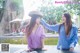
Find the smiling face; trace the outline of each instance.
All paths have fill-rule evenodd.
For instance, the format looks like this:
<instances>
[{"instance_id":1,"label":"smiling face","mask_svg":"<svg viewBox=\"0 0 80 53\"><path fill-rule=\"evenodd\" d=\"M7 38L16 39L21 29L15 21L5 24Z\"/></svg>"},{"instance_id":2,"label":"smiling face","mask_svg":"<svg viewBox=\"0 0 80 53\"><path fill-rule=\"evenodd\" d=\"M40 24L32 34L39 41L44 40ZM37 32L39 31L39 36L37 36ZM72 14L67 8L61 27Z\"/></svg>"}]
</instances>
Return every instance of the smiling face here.
<instances>
[{"instance_id":1,"label":"smiling face","mask_svg":"<svg viewBox=\"0 0 80 53\"><path fill-rule=\"evenodd\" d=\"M28 29L28 34L29 36L32 32L32 31L36 24L39 25L40 23L40 21L43 16L41 12L39 11L31 11L29 14L29 15L31 18L30 22L28 26L29 26Z\"/></svg>"},{"instance_id":2,"label":"smiling face","mask_svg":"<svg viewBox=\"0 0 80 53\"><path fill-rule=\"evenodd\" d=\"M62 16L62 22L64 23L65 29L66 34L68 35L72 27L71 15L68 13L64 13Z\"/></svg>"},{"instance_id":3,"label":"smiling face","mask_svg":"<svg viewBox=\"0 0 80 53\"><path fill-rule=\"evenodd\" d=\"M65 23L66 23L66 18L63 14L62 16L62 22Z\"/></svg>"}]
</instances>

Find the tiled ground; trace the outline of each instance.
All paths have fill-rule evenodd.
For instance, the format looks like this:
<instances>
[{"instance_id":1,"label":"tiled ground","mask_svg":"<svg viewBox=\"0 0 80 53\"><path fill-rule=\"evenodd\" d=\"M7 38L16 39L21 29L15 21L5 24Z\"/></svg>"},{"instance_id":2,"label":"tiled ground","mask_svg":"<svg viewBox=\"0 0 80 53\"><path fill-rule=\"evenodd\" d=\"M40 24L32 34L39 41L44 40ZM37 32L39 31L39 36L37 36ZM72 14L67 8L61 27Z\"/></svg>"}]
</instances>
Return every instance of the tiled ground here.
<instances>
[{"instance_id":1,"label":"tiled ground","mask_svg":"<svg viewBox=\"0 0 80 53\"><path fill-rule=\"evenodd\" d=\"M1 52L1 50L0 48L0 53L22 53L20 52L24 53L26 53L22 51L27 50L27 45L17 45L13 44L15 45L11 44L10 45L10 52ZM57 46L53 45L48 45L50 46L46 45L45 44L45 48L48 50L41 53L69 53L68 51L64 52L61 51L56 49ZM80 46L77 46L75 49L75 53L80 53ZM73 52L69 52L71 53ZM1 48L1 45L0 47Z\"/></svg>"}]
</instances>

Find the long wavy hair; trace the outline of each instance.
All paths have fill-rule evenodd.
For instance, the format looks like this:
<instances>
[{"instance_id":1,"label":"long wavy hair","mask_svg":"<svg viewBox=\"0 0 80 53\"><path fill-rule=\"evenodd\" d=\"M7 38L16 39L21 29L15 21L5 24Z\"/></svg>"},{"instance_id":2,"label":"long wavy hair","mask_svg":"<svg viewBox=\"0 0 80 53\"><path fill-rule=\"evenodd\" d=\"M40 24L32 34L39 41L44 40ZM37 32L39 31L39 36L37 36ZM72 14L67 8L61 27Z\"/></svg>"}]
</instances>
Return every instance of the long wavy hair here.
<instances>
[{"instance_id":1,"label":"long wavy hair","mask_svg":"<svg viewBox=\"0 0 80 53\"><path fill-rule=\"evenodd\" d=\"M34 27L36 23L36 19L38 18L42 18L43 16L39 14L35 14L33 13L32 15L32 12L29 16L31 17L30 23L28 24L26 28L27 36L29 36L31 34Z\"/></svg>"},{"instance_id":2,"label":"long wavy hair","mask_svg":"<svg viewBox=\"0 0 80 53\"><path fill-rule=\"evenodd\" d=\"M71 16L69 13L64 13L63 15L65 16L66 20L66 25L65 27L65 23L60 24L59 31L60 33L60 28L62 24L63 26L64 24L65 28L66 35L69 35L72 27L72 23Z\"/></svg>"}]
</instances>

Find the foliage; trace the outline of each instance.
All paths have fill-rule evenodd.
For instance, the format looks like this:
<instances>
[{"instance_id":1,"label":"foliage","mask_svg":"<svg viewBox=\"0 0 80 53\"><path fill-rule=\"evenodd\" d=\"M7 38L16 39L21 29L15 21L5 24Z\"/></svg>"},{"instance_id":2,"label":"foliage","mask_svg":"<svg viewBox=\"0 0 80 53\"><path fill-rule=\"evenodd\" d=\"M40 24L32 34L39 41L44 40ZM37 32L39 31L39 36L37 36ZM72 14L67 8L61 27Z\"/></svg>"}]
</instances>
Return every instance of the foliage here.
<instances>
[{"instance_id":1,"label":"foliage","mask_svg":"<svg viewBox=\"0 0 80 53\"><path fill-rule=\"evenodd\" d=\"M3 8L3 0L0 0L0 8Z\"/></svg>"},{"instance_id":2,"label":"foliage","mask_svg":"<svg viewBox=\"0 0 80 53\"><path fill-rule=\"evenodd\" d=\"M0 22L1 22L4 10L4 5L3 4L4 0L0 0Z\"/></svg>"},{"instance_id":3,"label":"foliage","mask_svg":"<svg viewBox=\"0 0 80 53\"><path fill-rule=\"evenodd\" d=\"M12 1L18 4L16 5L22 5L23 3L22 4L23 0L14 0Z\"/></svg>"},{"instance_id":4,"label":"foliage","mask_svg":"<svg viewBox=\"0 0 80 53\"><path fill-rule=\"evenodd\" d=\"M51 21L50 22L52 21L53 23L54 21L60 23L58 22L61 22L61 18L63 13L65 12L69 12L71 15L76 14L74 15L79 15L80 17L80 6L79 2L78 4L79 0L75 0L71 1L74 3L70 4L64 4L64 8L63 6L57 6L59 7L53 6L53 0L49 1L50 0L44 1L43 2L43 3L41 7L39 7L40 11L42 11L44 16L44 19L48 21L47 22ZM57 21L55 21L55 20L56 20Z\"/></svg>"},{"instance_id":5,"label":"foliage","mask_svg":"<svg viewBox=\"0 0 80 53\"><path fill-rule=\"evenodd\" d=\"M14 39L6 39L1 41L0 39L0 43L4 43L17 44L27 44L27 42L25 38L21 38L17 39L16 40ZM45 38L44 42L46 46L47 45L57 45L58 39L59 38Z\"/></svg>"},{"instance_id":6,"label":"foliage","mask_svg":"<svg viewBox=\"0 0 80 53\"><path fill-rule=\"evenodd\" d=\"M60 7L56 7L52 5L51 6L41 6L40 11L44 14L44 19L47 20L47 22L52 21L53 22L55 21L56 22L57 21L57 22L60 22L61 21L61 18L64 11L64 8L61 6ZM57 20L55 21L55 20Z\"/></svg>"},{"instance_id":7,"label":"foliage","mask_svg":"<svg viewBox=\"0 0 80 53\"><path fill-rule=\"evenodd\" d=\"M17 15L18 15L22 13L23 13L23 0L12 0L11 6L12 10L17 11Z\"/></svg>"},{"instance_id":8,"label":"foliage","mask_svg":"<svg viewBox=\"0 0 80 53\"><path fill-rule=\"evenodd\" d=\"M72 4L69 4L65 5L65 6L69 12L73 13L77 15L80 15L80 1L78 0L72 0Z\"/></svg>"},{"instance_id":9,"label":"foliage","mask_svg":"<svg viewBox=\"0 0 80 53\"><path fill-rule=\"evenodd\" d=\"M12 0L12 7L14 7L15 5L16 9L16 10L20 10L18 9L23 8L23 4L22 0Z\"/></svg>"}]
</instances>

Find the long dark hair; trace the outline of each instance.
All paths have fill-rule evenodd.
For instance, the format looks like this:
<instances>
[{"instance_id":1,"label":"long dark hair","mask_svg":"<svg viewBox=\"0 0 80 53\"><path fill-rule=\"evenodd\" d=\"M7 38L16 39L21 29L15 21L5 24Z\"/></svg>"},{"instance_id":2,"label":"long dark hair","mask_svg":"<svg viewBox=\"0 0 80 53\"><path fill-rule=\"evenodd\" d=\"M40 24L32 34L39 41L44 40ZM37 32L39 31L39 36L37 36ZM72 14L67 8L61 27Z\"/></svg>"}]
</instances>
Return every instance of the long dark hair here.
<instances>
[{"instance_id":1,"label":"long dark hair","mask_svg":"<svg viewBox=\"0 0 80 53\"><path fill-rule=\"evenodd\" d=\"M66 35L69 35L70 32L72 27L71 15L68 13L64 13L63 15L65 16L66 20L66 25L65 29ZM60 29L61 25L64 25L65 27L65 23L61 23L63 24L60 24L59 31L60 33Z\"/></svg>"},{"instance_id":2,"label":"long dark hair","mask_svg":"<svg viewBox=\"0 0 80 53\"><path fill-rule=\"evenodd\" d=\"M32 33L32 31L36 23L36 20L37 18L42 18L42 15L38 12L35 11L30 13L29 15L31 17L30 23L27 25L26 30L27 31L27 36L29 36ZM36 14L36 13L38 13ZM36 12L36 13L35 13Z\"/></svg>"}]
</instances>

